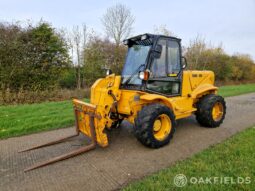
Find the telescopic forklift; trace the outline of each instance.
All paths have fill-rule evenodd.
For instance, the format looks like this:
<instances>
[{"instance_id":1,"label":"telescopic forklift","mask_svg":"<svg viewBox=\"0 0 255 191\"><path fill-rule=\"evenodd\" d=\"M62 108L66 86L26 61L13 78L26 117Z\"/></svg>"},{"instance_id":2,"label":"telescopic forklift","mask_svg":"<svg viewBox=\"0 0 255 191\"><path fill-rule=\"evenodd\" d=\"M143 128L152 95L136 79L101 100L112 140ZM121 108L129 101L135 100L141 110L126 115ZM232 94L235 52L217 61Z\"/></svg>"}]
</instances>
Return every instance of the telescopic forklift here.
<instances>
[{"instance_id":1,"label":"telescopic forklift","mask_svg":"<svg viewBox=\"0 0 255 191\"><path fill-rule=\"evenodd\" d=\"M189 117L194 114L198 123L202 126L212 128L218 127L223 122L226 112L226 104L223 97L217 95L218 88L214 85L215 77L213 71L208 71L186 70L187 63L185 58L182 56L181 39L169 36L148 34L143 34L124 40L124 43L128 48L127 54L123 70L121 75L114 75L111 70L107 69L105 78L98 79L91 88L90 104L76 99L73 100L74 111L76 122L76 134L48 143L23 150L24 151L30 150L58 143L77 135L81 133L91 138L91 143L79 149L38 164L26 169L25 171L40 167L52 163L69 158L93 149L98 145L102 147L108 146L108 139L105 129L117 128L124 119L133 124L135 137L144 145L153 148L158 148L168 144L173 137L176 126L176 120Z\"/></svg>"}]
</instances>

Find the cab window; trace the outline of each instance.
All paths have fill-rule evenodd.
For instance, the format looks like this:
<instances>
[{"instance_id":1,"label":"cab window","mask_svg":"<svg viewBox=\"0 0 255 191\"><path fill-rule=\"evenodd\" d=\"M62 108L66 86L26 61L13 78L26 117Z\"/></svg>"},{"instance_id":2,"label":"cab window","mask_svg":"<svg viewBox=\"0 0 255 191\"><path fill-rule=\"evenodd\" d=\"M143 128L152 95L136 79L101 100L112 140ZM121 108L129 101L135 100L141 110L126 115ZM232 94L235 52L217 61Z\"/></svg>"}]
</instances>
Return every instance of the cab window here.
<instances>
[{"instance_id":1,"label":"cab window","mask_svg":"<svg viewBox=\"0 0 255 191\"><path fill-rule=\"evenodd\" d=\"M179 42L174 39L170 39L162 38L157 42L162 46L162 51L160 57L161 58L154 58L152 61L150 69L151 73L146 85L146 88L151 91L156 92L163 94L170 95L178 95L180 94L180 90L181 78L179 74L181 70L180 51L180 47Z\"/></svg>"},{"instance_id":2,"label":"cab window","mask_svg":"<svg viewBox=\"0 0 255 191\"><path fill-rule=\"evenodd\" d=\"M181 68L180 57L180 52L179 43L173 40L169 40L168 43L168 51L167 55L168 59L167 58L168 62L168 70L167 74L169 75L174 74L178 74Z\"/></svg>"},{"instance_id":3,"label":"cab window","mask_svg":"<svg viewBox=\"0 0 255 191\"><path fill-rule=\"evenodd\" d=\"M160 77L165 77L166 75L166 67L167 59L166 55L167 49L167 41L163 39L162 39L158 41L158 44L162 46L162 50L160 58L156 59L153 60L151 67L151 77L155 78Z\"/></svg>"},{"instance_id":4,"label":"cab window","mask_svg":"<svg viewBox=\"0 0 255 191\"><path fill-rule=\"evenodd\" d=\"M151 70L151 78L156 78L172 76L177 76L177 75L181 69L180 56L180 49L179 44L177 41L173 40L160 39L158 42L162 47L162 52L160 58L154 59L152 62L150 70Z\"/></svg>"}]
</instances>

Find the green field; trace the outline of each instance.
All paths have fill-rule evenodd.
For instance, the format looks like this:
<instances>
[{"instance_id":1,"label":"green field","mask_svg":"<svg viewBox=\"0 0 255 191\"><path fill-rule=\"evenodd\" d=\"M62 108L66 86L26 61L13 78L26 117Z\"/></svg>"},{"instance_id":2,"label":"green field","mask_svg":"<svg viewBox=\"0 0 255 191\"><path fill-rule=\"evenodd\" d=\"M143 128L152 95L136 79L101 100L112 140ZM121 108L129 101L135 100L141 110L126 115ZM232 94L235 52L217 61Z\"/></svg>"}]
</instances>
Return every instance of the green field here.
<instances>
[{"instance_id":1,"label":"green field","mask_svg":"<svg viewBox=\"0 0 255 191\"><path fill-rule=\"evenodd\" d=\"M71 101L63 101L61 102L48 102L36 104L28 104L12 106L0 106L0 138L4 138L23 135L42 131L67 127L74 125L74 117L72 105Z\"/></svg>"},{"instance_id":2,"label":"green field","mask_svg":"<svg viewBox=\"0 0 255 191\"><path fill-rule=\"evenodd\" d=\"M220 87L219 92L219 94L223 96L223 97L227 97L232 96L239 95L247 93L255 92L255 84L243 84L245 85L228 86L224 86Z\"/></svg>"},{"instance_id":3,"label":"green field","mask_svg":"<svg viewBox=\"0 0 255 191\"><path fill-rule=\"evenodd\" d=\"M255 151L254 153L255 143L254 139L255 135L255 126L242 132L234 136L222 143L212 146L188 159L177 163L171 167L160 171L157 173L132 184L123 189L125 191L137 190L142 191L151 191L158 190L162 191L177 190L190 190L195 191L199 190L203 191L222 190L234 191L241 190L254 190L255 186ZM174 177L179 174L182 174L186 176L188 182L182 187L177 187L174 183ZM227 177L228 180L222 180L222 183L214 181L214 177L220 177L219 178ZM205 179L207 178L211 178L211 182Z\"/></svg>"},{"instance_id":4,"label":"green field","mask_svg":"<svg viewBox=\"0 0 255 191\"><path fill-rule=\"evenodd\" d=\"M65 101L61 102L48 102L36 104L28 104L13 106L0 106L0 139L28 134L43 131L60 128L66 127L74 125L74 119L71 101ZM255 84L249 84L247 85L231 86L227 86L221 87L219 93L224 96L230 96L242 94L244 93L255 92Z\"/></svg>"}]
</instances>

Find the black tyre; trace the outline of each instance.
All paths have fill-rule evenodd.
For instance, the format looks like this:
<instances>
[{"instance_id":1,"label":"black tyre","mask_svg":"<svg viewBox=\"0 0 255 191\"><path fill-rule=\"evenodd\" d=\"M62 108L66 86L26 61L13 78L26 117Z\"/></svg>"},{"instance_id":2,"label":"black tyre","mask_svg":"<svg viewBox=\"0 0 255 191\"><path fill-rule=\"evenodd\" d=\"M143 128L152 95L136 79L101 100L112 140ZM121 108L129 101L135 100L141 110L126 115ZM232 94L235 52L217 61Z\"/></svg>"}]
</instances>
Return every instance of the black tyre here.
<instances>
[{"instance_id":1,"label":"black tyre","mask_svg":"<svg viewBox=\"0 0 255 191\"><path fill-rule=\"evenodd\" d=\"M160 104L152 104L142 108L142 110L138 112L137 118L135 120L135 125L134 130L136 138L144 145L153 148L158 148L168 144L174 133L176 124L175 117L172 111L167 106Z\"/></svg>"},{"instance_id":2,"label":"black tyre","mask_svg":"<svg viewBox=\"0 0 255 191\"><path fill-rule=\"evenodd\" d=\"M226 111L226 104L223 97L214 94L210 94L203 97L198 101L197 105L196 118L199 124L206 127L210 127L212 128L219 127L220 125L223 121L225 117Z\"/></svg>"}]
</instances>

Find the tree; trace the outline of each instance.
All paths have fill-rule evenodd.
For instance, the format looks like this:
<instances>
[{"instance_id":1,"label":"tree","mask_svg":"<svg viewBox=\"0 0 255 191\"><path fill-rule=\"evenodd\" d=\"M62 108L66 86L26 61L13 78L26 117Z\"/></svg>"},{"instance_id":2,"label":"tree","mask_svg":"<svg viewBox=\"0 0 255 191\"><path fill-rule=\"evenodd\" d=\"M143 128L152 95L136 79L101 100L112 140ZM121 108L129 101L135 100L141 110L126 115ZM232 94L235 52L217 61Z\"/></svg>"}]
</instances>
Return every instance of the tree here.
<instances>
[{"instance_id":1,"label":"tree","mask_svg":"<svg viewBox=\"0 0 255 191\"><path fill-rule=\"evenodd\" d=\"M185 49L185 56L187 59L189 68L195 70L212 70L215 74L217 80L225 81L226 80L231 76L232 67L230 63L230 56L225 53L222 47L222 45L219 45L215 47L210 44L206 43L205 39L198 35L195 39L190 41L190 45Z\"/></svg>"},{"instance_id":2,"label":"tree","mask_svg":"<svg viewBox=\"0 0 255 191\"><path fill-rule=\"evenodd\" d=\"M86 85L89 86L93 84L97 79L105 76L105 71L102 69L106 67L111 68L115 74L119 75L121 72L123 65L125 57L126 52L127 48L123 45L116 47L116 45L112 42L107 39L103 39L99 36L94 34L92 34L88 40L87 46L86 47L84 51L85 53L85 62L83 74L86 76L85 81Z\"/></svg>"},{"instance_id":3,"label":"tree","mask_svg":"<svg viewBox=\"0 0 255 191\"><path fill-rule=\"evenodd\" d=\"M115 5L115 6L108 8L106 13L103 17L102 19L102 23L104 27L106 34L115 41L116 45L119 46L122 40L130 35L132 28L132 26L135 20L134 16L131 13L130 9L126 7L127 6L120 4Z\"/></svg>"},{"instance_id":4,"label":"tree","mask_svg":"<svg viewBox=\"0 0 255 191\"><path fill-rule=\"evenodd\" d=\"M163 35L176 37L176 34L175 36L173 32L172 32L168 29L167 29L166 25L162 25L156 26L155 24L154 29L154 34L158 34Z\"/></svg>"},{"instance_id":5,"label":"tree","mask_svg":"<svg viewBox=\"0 0 255 191\"><path fill-rule=\"evenodd\" d=\"M40 90L58 87L58 82L61 76L63 69L67 67L69 63L69 57L64 38L58 33L47 23L41 22L37 26L26 32L28 36L28 39L23 39L23 44L27 46L26 59L28 60L29 68L23 76L29 76L30 83L27 88L31 88L30 84L34 83L34 88Z\"/></svg>"},{"instance_id":6,"label":"tree","mask_svg":"<svg viewBox=\"0 0 255 191\"><path fill-rule=\"evenodd\" d=\"M26 66L24 62L24 58L23 56L26 52L26 46L22 43L20 39L24 38L24 31L22 31L22 29L18 24L0 23L0 81L1 85L0 88L2 92L3 96L4 96L6 91L12 89L15 84L19 83L19 80L15 79L18 76L24 71Z\"/></svg>"},{"instance_id":7,"label":"tree","mask_svg":"<svg viewBox=\"0 0 255 191\"><path fill-rule=\"evenodd\" d=\"M77 89L80 89L82 80L81 77L81 67L83 62L85 64L84 60L84 56L83 51L85 49L87 40L88 33L87 32L87 27L84 23L81 30L79 26L74 26L72 32L71 48L73 60L73 62L75 62L75 60L76 59L77 67L75 67L77 69L76 73L77 85ZM76 58L75 58L74 57L74 51L76 55ZM76 65L73 63L74 66Z\"/></svg>"},{"instance_id":8,"label":"tree","mask_svg":"<svg viewBox=\"0 0 255 191\"><path fill-rule=\"evenodd\" d=\"M11 91L17 93L23 90L38 91L51 89L57 87L63 71L69 65L69 58L65 42L61 35L54 30L48 23L40 22L36 27L30 25L26 27L22 27L17 24L0 24L0 66L1 72L0 74L1 90L4 96L6 91Z\"/></svg>"},{"instance_id":9,"label":"tree","mask_svg":"<svg viewBox=\"0 0 255 191\"><path fill-rule=\"evenodd\" d=\"M208 46L205 41L205 38L203 38L199 35L197 35L195 39L190 41L189 45L185 50L185 55L187 58L189 63L188 67L191 69L198 69L199 66L198 66L201 61L201 53L207 49L208 47Z\"/></svg>"},{"instance_id":10,"label":"tree","mask_svg":"<svg viewBox=\"0 0 255 191\"><path fill-rule=\"evenodd\" d=\"M231 57L232 71L232 77L231 75L232 80L238 81L239 80L250 80L255 79L255 75L254 70L255 72L255 66L254 62L249 55L236 54Z\"/></svg>"}]
</instances>

